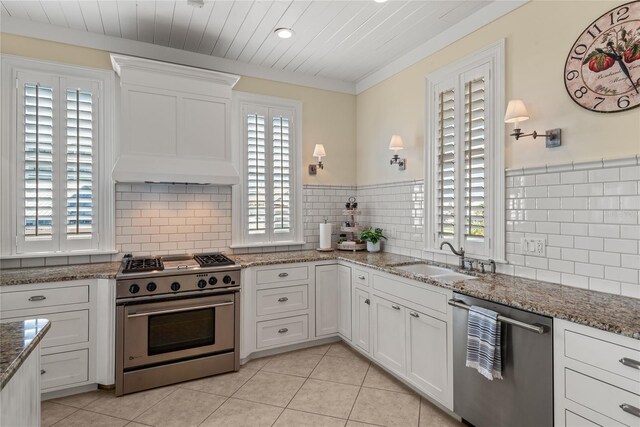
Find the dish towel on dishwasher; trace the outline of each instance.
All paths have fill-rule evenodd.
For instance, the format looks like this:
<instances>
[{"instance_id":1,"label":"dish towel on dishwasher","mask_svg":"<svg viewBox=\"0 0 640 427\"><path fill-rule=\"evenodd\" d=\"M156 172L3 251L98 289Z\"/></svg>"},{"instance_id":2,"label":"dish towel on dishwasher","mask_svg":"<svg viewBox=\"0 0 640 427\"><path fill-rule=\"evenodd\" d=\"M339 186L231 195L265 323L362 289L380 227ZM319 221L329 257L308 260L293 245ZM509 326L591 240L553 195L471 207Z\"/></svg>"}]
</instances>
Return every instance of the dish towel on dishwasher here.
<instances>
[{"instance_id":1,"label":"dish towel on dishwasher","mask_svg":"<svg viewBox=\"0 0 640 427\"><path fill-rule=\"evenodd\" d=\"M501 338L500 323L497 319L498 313L478 306L471 306L468 315L466 366L475 369L481 374L489 380L498 379L502 379L501 346Z\"/></svg>"}]
</instances>

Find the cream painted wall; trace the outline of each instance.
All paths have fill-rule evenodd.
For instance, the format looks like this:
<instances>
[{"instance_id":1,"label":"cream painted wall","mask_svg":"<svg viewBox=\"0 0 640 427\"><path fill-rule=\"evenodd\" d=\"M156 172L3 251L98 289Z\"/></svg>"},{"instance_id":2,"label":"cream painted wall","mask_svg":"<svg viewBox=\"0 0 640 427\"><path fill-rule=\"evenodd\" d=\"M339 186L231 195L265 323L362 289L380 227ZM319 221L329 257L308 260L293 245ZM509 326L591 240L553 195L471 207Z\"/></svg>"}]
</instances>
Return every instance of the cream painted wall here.
<instances>
[{"instance_id":1,"label":"cream painted wall","mask_svg":"<svg viewBox=\"0 0 640 427\"><path fill-rule=\"evenodd\" d=\"M545 150L543 140L526 139L517 141L507 135L505 167L514 168L635 155L640 153L640 108L615 114L604 114L587 111L573 102L566 92L563 81L564 64L570 48L581 32L596 18L624 1L540 1L534 0L492 23L362 93L357 96L357 185L424 178L423 157L425 101L425 75L502 38L506 39L506 99L521 98L527 105L532 119L521 124L524 132L535 130L539 132L558 127L562 129L562 147ZM407 147L402 154L408 158L407 171L401 172L388 164L391 152L387 149L390 137L395 133L402 135ZM505 125L505 133L511 132L512 128Z\"/></svg>"},{"instance_id":2,"label":"cream painted wall","mask_svg":"<svg viewBox=\"0 0 640 427\"><path fill-rule=\"evenodd\" d=\"M304 184L349 185L355 185L356 181L355 160L356 123L356 97L352 95L247 77L242 77L234 89L241 91L300 100L303 104L303 168ZM0 33L0 53L23 56L96 68L111 69L109 52L3 33ZM328 157L324 158L325 168L315 176L308 176L307 165L313 162L312 153L316 143L324 143Z\"/></svg>"}]
</instances>

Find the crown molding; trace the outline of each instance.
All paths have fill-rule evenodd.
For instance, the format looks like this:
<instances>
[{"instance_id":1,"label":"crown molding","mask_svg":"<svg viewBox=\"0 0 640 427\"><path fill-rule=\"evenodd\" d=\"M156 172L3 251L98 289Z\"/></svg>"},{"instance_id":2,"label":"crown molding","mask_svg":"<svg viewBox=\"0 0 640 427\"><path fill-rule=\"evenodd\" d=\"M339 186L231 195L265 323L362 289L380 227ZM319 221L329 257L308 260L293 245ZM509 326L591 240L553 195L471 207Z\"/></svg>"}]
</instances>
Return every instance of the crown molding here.
<instances>
[{"instance_id":1,"label":"crown molding","mask_svg":"<svg viewBox=\"0 0 640 427\"><path fill-rule=\"evenodd\" d=\"M359 94L442 49L501 17L529 2L531 0L516 0L502 1L498 0L493 2L470 16L462 20L445 31L404 55L356 82L356 94Z\"/></svg>"},{"instance_id":2,"label":"crown molding","mask_svg":"<svg viewBox=\"0 0 640 427\"><path fill-rule=\"evenodd\" d=\"M108 52L133 56L216 71L269 80L319 89L355 95L355 83L292 72L278 70L228 59L137 41L83 31L20 19L2 15L0 19L0 27L2 32L17 35L107 51Z\"/></svg>"}]
</instances>

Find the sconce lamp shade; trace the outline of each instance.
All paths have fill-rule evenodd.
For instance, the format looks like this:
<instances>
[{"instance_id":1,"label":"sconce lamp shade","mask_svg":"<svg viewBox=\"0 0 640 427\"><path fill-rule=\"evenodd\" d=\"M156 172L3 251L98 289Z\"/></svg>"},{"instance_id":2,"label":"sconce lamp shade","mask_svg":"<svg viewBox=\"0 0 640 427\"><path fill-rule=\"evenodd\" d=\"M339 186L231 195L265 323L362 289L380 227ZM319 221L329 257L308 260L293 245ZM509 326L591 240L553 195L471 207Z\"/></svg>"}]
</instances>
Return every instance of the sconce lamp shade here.
<instances>
[{"instance_id":1,"label":"sconce lamp shade","mask_svg":"<svg viewBox=\"0 0 640 427\"><path fill-rule=\"evenodd\" d=\"M393 135L390 141L389 148L389 150L395 151L402 150L404 147L402 139L399 135Z\"/></svg>"},{"instance_id":2,"label":"sconce lamp shade","mask_svg":"<svg viewBox=\"0 0 640 427\"><path fill-rule=\"evenodd\" d=\"M313 156L314 157L316 157L320 159L325 156L326 156L326 153L323 144L316 144L314 149Z\"/></svg>"},{"instance_id":3,"label":"sconce lamp shade","mask_svg":"<svg viewBox=\"0 0 640 427\"><path fill-rule=\"evenodd\" d=\"M510 100L508 104L504 120L505 123L516 123L524 121L529 119L530 117L525 105L522 100L517 99L515 100Z\"/></svg>"}]
</instances>

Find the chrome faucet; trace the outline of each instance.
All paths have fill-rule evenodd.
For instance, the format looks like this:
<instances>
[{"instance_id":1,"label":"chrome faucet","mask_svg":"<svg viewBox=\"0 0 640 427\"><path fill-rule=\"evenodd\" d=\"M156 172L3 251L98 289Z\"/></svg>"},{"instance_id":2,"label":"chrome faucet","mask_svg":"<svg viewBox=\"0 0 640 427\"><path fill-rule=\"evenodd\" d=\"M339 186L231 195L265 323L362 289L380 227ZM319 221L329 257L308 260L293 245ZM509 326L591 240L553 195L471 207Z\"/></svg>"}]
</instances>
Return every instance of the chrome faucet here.
<instances>
[{"instance_id":1,"label":"chrome faucet","mask_svg":"<svg viewBox=\"0 0 640 427\"><path fill-rule=\"evenodd\" d=\"M461 247L457 252L454 248L450 243L445 241L441 243L440 247L441 251L445 245L449 246L449 247L453 254L460 257L460 261L459 266L460 268L465 269L465 252L463 248Z\"/></svg>"}]
</instances>

